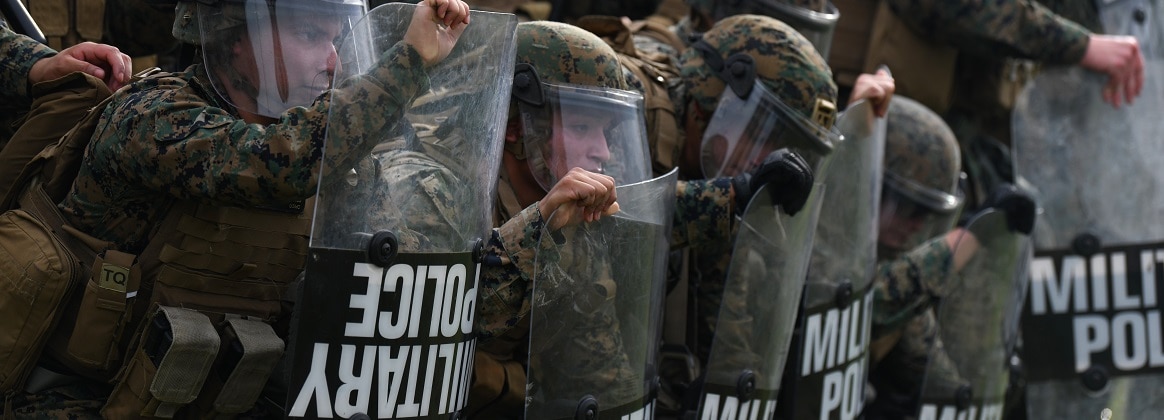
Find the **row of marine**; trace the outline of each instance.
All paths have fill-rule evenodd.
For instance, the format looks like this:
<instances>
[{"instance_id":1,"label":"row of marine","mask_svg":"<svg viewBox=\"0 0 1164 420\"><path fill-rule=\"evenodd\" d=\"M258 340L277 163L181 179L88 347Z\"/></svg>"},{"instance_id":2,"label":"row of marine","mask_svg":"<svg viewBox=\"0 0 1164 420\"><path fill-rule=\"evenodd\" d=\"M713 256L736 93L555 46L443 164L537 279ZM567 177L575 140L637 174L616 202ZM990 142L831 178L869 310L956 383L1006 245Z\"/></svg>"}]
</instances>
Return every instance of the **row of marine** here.
<instances>
[{"instance_id":1,"label":"row of marine","mask_svg":"<svg viewBox=\"0 0 1164 420\"><path fill-rule=\"evenodd\" d=\"M1139 224L1160 210L1149 165L1161 127L1144 112L1164 99L1152 69L1158 12L1151 3L1096 8L1112 36L1093 34L1026 0L977 9L928 1L883 0L863 9L845 1L592 1L519 8L516 3L439 0L387 4L357 0L178 0L141 6L173 14L172 33L194 64L173 73L152 68L128 78L128 56L108 50L110 63L45 79L32 67L54 53L6 30L0 47L20 58L2 80L26 116L0 154L7 175L0 193L0 376L5 415L17 418L846 419L1058 418L1097 414L1147 418L1159 412L1160 324L1157 306L1159 234ZM970 57L987 43L1013 57L1081 65L1044 71L1014 99L1013 169L1008 180L963 173L1007 164L974 156L939 95L944 70L891 54L908 32L907 45L951 43ZM70 23L89 6L78 1L35 5L32 11L67 10ZM854 43L843 16L855 10L871 42ZM1108 193L1135 197L1134 211L1110 201ZM864 63L854 67L836 64L855 50ZM20 21L22 9L4 8L5 19Z\"/></svg>"}]
</instances>

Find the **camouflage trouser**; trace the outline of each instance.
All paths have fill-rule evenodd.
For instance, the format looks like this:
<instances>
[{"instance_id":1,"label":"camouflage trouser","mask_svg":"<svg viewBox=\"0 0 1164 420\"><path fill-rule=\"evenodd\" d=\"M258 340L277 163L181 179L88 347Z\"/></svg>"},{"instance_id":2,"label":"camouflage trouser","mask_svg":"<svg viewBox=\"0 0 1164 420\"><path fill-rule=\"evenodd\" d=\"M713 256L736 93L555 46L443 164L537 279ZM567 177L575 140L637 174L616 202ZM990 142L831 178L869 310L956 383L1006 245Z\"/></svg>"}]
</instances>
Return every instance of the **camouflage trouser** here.
<instances>
[{"instance_id":1,"label":"camouflage trouser","mask_svg":"<svg viewBox=\"0 0 1164 420\"><path fill-rule=\"evenodd\" d=\"M26 419L60 419L64 420L101 419L100 410L111 390L106 386L95 384L75 384L50 389L36 394L20 393L9 396L5 402L5 418Z\"/></svg>"}]
</instances>

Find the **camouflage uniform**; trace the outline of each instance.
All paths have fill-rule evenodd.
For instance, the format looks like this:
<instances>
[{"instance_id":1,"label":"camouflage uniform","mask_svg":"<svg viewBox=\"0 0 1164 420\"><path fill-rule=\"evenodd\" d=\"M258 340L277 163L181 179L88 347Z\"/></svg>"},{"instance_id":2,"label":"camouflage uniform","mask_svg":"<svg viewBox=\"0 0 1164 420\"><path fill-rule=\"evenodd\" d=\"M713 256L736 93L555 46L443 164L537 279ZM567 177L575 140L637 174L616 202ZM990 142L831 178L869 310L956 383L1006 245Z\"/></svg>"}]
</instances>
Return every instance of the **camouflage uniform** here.
<instances>
[{"instance_id":1,"label":"camouflage uniform","mask_svg":"<svg viewBox=\"0 0 1164 420\"><path fill-rule=\"evenodd\" d=\"M5 117L0 118L0 150L4 147L13 134L15 127L11 126L19 117L27 112L32 102L30 94L31 86L28 79L28 74L35 61L57 54L54 50L32 39L5 28L0 28L0 56L4 57L0 66L0 99L5 105L0 105L0 109Z\"/></svg>"},{"instance_id":2,"label":"camouflage uniform","mask_svg":"<svg viewBox=\"0 0 1164 420\"><path fill-rule=\"evenodd\" d=\"M29 94L30 89L28 74L34 63L41 59L55 55L54 50L23 35L14 32L5 27L0 30L0 56L5 57L0 66L0 99L5 103L4 110L26 109L32 103Z\"/></svg>"},{"instance_id":3,"label":"camouflage uniform","mask_svg":"<svg viewBox=\"0 0 1164 420\"><path fill-rule=\"evenodd\" d=\"M250 125L228 111L233 108L213 93L201 64L193 66L179 76L186 84L160 84L153 78L118 92L102 117L98 130L85 155L89 164L84 164L70 193L61 206L70 224L96 237L114 242L118 249L131 253L142 250L152 227L174 200L205 200L249 206L279 206L311 196L315 191L321 157L326 155L328 168L352 168L355 158L369 153L373 144L341 144L330 142L324 147L328 110L341 107L359 123L337 128L357 132L375 129L377 123L394 120L408 103L428 86L417 51L404 45L385 52L381 65L370 73L375 76L337 88L331 96L321 95L310 108L294 108L285 112L278 123L266 127ZM224 138L239 146L233 149L221 149ZM397 113L384 115L386 109Z\"/></svg>"}]
</instances>

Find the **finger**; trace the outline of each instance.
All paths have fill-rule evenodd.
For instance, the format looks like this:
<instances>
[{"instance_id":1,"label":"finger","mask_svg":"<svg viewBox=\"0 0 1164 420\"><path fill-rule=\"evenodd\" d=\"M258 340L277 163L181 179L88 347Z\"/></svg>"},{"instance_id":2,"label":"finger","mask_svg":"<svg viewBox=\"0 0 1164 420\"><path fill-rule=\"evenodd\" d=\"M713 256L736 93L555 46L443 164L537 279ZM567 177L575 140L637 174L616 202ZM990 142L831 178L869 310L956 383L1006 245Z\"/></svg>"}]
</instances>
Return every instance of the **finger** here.
<instances>
[{"instance_id":1,"label":"finger","mask_svg":"<svg viewBox=\"0 0 1164 420\"><path fill-rule=\"evenodd\" d=\"M436 15L438 18L445 19L449 6L450 1L444 0L437 0Z\"/></svg>"}]
</instances>

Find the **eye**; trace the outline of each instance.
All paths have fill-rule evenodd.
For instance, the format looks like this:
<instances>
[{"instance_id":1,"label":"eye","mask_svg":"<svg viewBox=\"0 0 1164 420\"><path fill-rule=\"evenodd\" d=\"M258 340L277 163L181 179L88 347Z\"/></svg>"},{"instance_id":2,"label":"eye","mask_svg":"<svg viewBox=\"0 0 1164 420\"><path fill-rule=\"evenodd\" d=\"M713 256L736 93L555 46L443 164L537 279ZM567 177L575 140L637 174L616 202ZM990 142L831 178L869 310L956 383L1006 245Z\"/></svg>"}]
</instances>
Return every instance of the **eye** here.
<instances>
[{"instance_id":1,"label":"eye","mask_svg":"<svg viewBox=\"0 0 1164 420\"><path fill-rule=\"evenodd\" d=\"M296 28L295 34L302 40L309 43L315 43L325 41L327 37L326 33L318 28L310 26L300 26Z\"/></svg>"},{"instance_id":2,"label":"eye","mask_svg":"<svg viewBox=\"0 0 1164 420\"><path fill-rule=\"evenodd\" d=\"M589 124L578 123L580 124L571 124L567 128L576 134L586 134L591 130L592 126Z\"/></svg>"}]
</instances>

